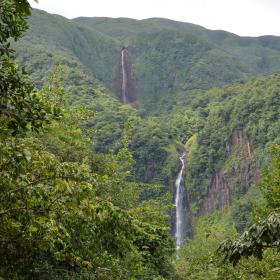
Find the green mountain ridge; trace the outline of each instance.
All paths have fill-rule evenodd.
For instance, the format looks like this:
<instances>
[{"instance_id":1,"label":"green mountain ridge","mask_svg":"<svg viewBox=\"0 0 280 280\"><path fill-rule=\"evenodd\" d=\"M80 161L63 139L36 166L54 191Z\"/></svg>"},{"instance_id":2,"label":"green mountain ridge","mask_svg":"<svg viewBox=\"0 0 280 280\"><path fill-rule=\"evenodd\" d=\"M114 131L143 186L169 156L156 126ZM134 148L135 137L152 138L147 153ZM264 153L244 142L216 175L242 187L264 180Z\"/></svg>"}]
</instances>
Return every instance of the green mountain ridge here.
<instances>
[{"instance_id":1,"label":"green mountain ridge","mask_svg":"<svg viewBox=\"0 0 280 280\"><path fill-rule=\"evenodd\" d=\"M120 51L122 46L127 46L136 82L136 94L140 107L146 108L149 112L157 111L158 105L163 102L166 106L165 111L173 101L173 96L179 92L182 96L195 89L207 89L258 75L268 75L280 71L280 41L278 37L267 36L256 38L241 37L224 31L211 31L196 25L171 21L166 19L151 19L143 20L99 18L78 18L71 20L55 15L51 15L41 11L34 10L30 23L30 30L26 38L34 44L39 38L49 44L69 52L77 58L96 78L117 95L114 83L120 62Z\"/></svg>"},{"instance_id":2,"label":"green mountain ridge","mask_svg":"<svg viewBox=\"0 0 280 280\"><path fill-rule=\"evenodd\" d=\"M266 53L269 49L279 51L280 42L279 37L270 35L257 37L242 37L226 31L220 30L210 30L194 24L181 22L160 18L153 18L141 20L136 20L121 18L117 19L103 18L84 18L76 18L72 20L91 28L98 30L101 32L117 38L124 39L139 33L153 33L165 30L174 31L185 33L190 33L198 37L215 45L229 53L232 51L241 59L248 54L246 47L258 47L258 53L254 55L266 55L268 54L261 51L261 48L266 48Z\"/></svg>"}]
</instances>

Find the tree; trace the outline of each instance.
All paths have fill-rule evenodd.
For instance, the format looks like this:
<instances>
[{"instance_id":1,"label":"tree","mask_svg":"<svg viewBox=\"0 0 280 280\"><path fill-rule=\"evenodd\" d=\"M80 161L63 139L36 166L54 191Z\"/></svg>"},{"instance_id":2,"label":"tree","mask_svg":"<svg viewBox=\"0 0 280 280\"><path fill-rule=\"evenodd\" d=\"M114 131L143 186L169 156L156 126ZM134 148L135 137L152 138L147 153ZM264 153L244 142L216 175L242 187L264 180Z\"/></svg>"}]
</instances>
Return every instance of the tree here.
<instances>
[{"instance_id":1,"label":"tree","mask_svg":"<svg viewBox=\"0 0 280 280\"><path fill-rule=\"evenodd\" d=\"M11 0L5 1L1 0L0 5L0 13L1 15L0 28L0 100L1 116L0 114L1 130L1 136L15 136L28 130L36 130L51 119L59 115L60 112L56 110L56 104L50 104L46 99L42 99L34 89L32 85L28 80L27 74L12 61L13 57L13 51L10 46L10 41L19 39L27 28L26 17L30 15L30 6L28 2L24 0L20 1Z\"/></svg>"}]
</instances>

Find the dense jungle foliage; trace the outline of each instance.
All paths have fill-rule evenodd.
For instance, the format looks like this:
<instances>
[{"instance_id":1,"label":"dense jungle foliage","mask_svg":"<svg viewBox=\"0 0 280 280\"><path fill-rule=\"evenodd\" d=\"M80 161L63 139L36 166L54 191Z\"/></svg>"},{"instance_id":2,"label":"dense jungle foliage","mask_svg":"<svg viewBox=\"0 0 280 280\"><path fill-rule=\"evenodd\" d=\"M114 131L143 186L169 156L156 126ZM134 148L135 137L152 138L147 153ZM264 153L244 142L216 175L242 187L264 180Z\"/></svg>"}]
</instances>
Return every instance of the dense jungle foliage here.
<instances>
[{"instance_id":1,"label":"dense jungle foliage","mask_svg":"<svg viewBox=\"0 0 280 280\"><path fill-rule=\"evenodd\" d=\"M244 38L222 31L211 31L195 25L162 19L133 20L129 19L89 18L68 19L36 10L31 10L27 1L0 0L0 109L0 172L1 180L0 201L0 256L0 279L67 279L221 279L260 279L275 280L280 278L279 257L280 223L279 213L280 161L280 73L280 39L276 37ZM194 233L184 246L176 253L172 236L172 216L174 212L174 183L179 167L179 155L184 149L187 153L184 176ZM135 106L119 103L113 82L120 62L120 51L123 46L127 47L136 84L137 102ZM226 189L230 193L228 204L224 204L225 197L216 193L213 200L215 186L220 194ZM207 208L207 198L212 208Z\"/></svg>"}]
</instances>

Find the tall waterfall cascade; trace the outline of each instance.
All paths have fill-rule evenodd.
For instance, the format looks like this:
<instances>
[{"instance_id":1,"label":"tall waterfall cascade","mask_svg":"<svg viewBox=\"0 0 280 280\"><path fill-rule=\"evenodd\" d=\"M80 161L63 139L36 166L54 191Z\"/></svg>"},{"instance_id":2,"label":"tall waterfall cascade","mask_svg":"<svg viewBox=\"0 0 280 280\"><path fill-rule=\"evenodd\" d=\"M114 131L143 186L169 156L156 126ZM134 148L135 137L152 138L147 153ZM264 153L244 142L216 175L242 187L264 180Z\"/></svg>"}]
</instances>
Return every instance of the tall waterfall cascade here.
<instances>
[{"instance_id":1,"label":"tall waterfall cascade","mask_svg":"<svg viewBox=\"0 0 280 280\"><path fill-rule=\"evenodd\" d=\"M175 232L176 247L177 251L181 246L183 244L183 240L185 236L184 232L185 226L185 220L184 197L185 192L184 188L183 179L183 174L185 166L185 162L184 159L186 155L186 153L184 153L180 156L181 168L175 182L176 192L175 202L176 210Z\"/></svg>"},{"instance_id":2,"label":"tall waterfall cascade","mask_svg":"<svg viewBox=\"0 0 280 280\"><path fill-rule=\"evenodd\" d=\"M127 96L127 84L128 80L127 78L126 61L126 53L127 51L124 47L121 52L121 60L122 78L122 101L124 104L128 103Z\"/></svg>"}]
</instances>

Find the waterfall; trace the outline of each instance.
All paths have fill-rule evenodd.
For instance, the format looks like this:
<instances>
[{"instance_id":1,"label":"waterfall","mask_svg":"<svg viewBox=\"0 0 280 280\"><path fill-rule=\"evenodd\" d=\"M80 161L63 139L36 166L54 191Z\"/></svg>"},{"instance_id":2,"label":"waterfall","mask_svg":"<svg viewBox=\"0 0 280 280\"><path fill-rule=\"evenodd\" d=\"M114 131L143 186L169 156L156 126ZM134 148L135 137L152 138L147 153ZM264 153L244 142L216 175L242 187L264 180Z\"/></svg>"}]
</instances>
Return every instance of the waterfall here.
<instances>
[{"instance_id":1,"label":"waterfall","mask_svg":"<svg viewBox=\"0 0 280 280\"><path fill-rule=\"evenodd\" d=\"M184 152L180 157L181 167L180 171L176 179L175 188L176 186L176 196L175 200L176 212L176 222L175 233L176 245L176 249L180 248L183 242L183 238L185 237L184 228L185 230L185 222L186 216L185 218L184 199L184 195L185 193L183 181L183 173L185 166L184 158L186 154Z\"/></svg>"},{"instance_id":2,"label":"waterfall","mask_svg":"<svg viewBox=\"0 0 280 280\"><path fill-rule=\"evenodd\" d=\"M126 63L126 50L124 47L121 52L121 60L122 76L122 101L125 105L127 102L127 80Z\"/></svg>"}]
</instances>

